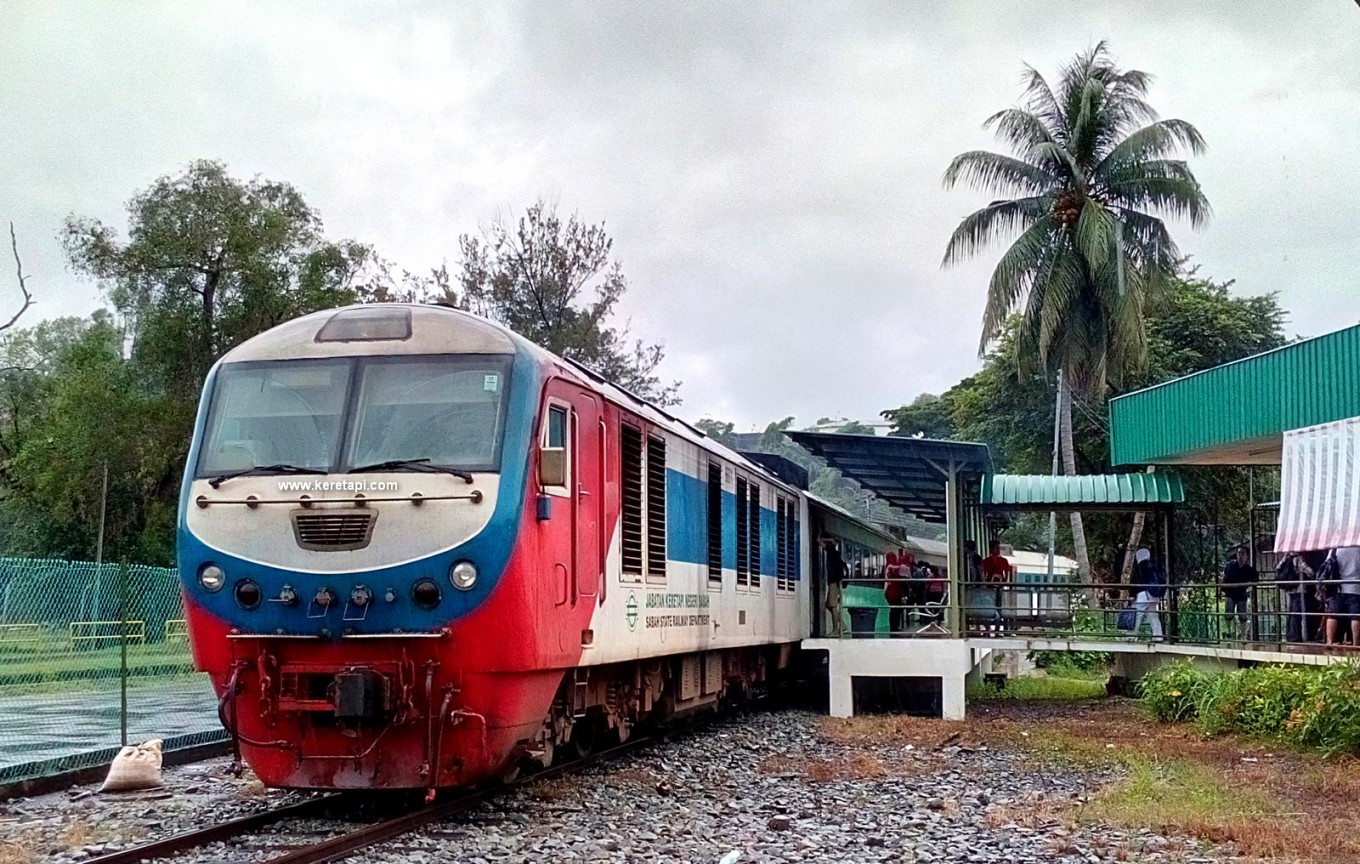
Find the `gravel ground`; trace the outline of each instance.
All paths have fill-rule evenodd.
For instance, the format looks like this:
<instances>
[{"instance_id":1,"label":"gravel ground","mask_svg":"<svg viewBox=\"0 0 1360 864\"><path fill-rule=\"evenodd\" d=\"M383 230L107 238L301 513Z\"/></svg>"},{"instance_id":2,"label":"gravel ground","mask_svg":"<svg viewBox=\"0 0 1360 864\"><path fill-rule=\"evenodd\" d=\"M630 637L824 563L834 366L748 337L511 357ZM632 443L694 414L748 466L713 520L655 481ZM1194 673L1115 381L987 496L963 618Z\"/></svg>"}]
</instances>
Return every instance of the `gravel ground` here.
<instances>
[{"instance_id":1,"label":"gravel ground","mask_svg":"<svg viewBox=\"0 0 1360 864\"><path fill-rule=\"evenodd\" d=\"M798 861L1104 864L1110 862L1206 864L1234 860L1226 850L1205 849L1190 840L1091 825L1072 828L1066 815L1116 774L1109 770L1039 768L1023 755L947 741L936 747L840 745L817 735L818 716L782 711L726 721L610 765L513 791L458 818L367 852L359 860L408 864L459 862L479 864L550 861L705 862L733 864ZM226 773L224 759L166 770L166 790L117 796L88 795L81 790L0 804L0 864L30 864L17 850L30 849L33 861L72 862L137 842L217 821L300 800L300 794L264 790L248 775L239 781ZM260 860L257 842L240 848L219 845L177 862ZM288 846L340 830L336 822L284 828L267 843Z\"/></svg>"},{"instance_id":2,"label":"gravel ground","mask_svg":"<svg viewBox=\"0 0 1360 864\"><path fill-rule=\"evenodd\" d=\"M96 794L97 784L30 798L0 802L0 864L77 861L129 846L307 799L308 794L265 789L248 770L239 780L226 771L231 760L220 758L164 770L165 787L161 789L117 794Z\"/></svg>"},{"instance_id":3,"label":"gravel ground","mask_svg":"<svg viewBox=\"0 0 1360 864\"><path fill-rule=\"evenodd\" d=\"M367 858L374 862L492 864L545 861L750 862L912 862L1101 864L1105 862L1219 862L1233 860L1226 850L1205 850L1192 841L1095 825L1068 830L1059 817L1116 775L1084 769L1036 769L1018 754L951 745L925 751L900 747L849 747L823 741L815 732L820 718L806 713L758 714L702 731L622 762L570 778L523 788L469 814L464 820L409 837Z\"/></svg>"}]
</instances>

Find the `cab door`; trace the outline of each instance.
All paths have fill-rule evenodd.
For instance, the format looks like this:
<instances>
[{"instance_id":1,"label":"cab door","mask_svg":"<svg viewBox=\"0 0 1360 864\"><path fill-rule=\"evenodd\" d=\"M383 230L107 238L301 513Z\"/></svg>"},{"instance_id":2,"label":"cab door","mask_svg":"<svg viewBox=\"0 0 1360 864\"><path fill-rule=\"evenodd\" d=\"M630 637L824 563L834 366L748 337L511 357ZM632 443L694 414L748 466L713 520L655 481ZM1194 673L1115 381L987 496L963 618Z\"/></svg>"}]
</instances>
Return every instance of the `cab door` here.
<instances>
[{"instance_id":1,"label":"cab door","mask_svg":"<svg viewBox=\"0 0 1360 864\"><path fill-rule=\"evenodd\" d=\"M604 583L605 535L603 524L605 453L607 438L605 434L601 404L595 395L581 392L573 400L572 443L573 447L572 462L576 466L573 515L573 603L594 603Z\"/></svg>"}]
</instances>

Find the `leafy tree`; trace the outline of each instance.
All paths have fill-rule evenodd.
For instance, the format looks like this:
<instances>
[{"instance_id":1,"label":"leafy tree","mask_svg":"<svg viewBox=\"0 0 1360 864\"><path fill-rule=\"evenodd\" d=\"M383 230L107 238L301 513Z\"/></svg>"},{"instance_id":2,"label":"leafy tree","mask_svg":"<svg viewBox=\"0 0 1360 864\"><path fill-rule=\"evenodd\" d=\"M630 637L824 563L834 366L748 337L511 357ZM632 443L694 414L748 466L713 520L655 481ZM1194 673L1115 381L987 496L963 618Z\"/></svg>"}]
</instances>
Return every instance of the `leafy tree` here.
<instances>
[{"instance_id":1,"label":"leafy tree","mask_svg":"<svg viewBox=\"0 0 1360 864\"><path fill-rule=\"evenodd\" d=\"M679 404L679 381L664 385L656 371L664 356L663 345L630 340L627 324L619 329L608 324L628 286L619 263L611 259L612 241L601 225L585 224L574 214L563 221L551 205L539 200L512 224L500 219L483 229L482 236L463 235L460 239L462 258L459 280L466 308L495 320L553 352L590 367L608 379L663 406Z\"/></svg>"},{"instance_id":2,"label":"leafy tree","mask_svg":"<svg viewBox=\"0 0 1360 864\"><path fill-rule=\"evenodd\" d=\"M983 319L981 352L1002 337L1013 314L1020 317L1013 331L1020 363L1062 375L1059 396L1065 472L1076 473L1072 436L1072 398L1099 399L1110 381L1120 382L1127 371L1143 368L1146 358L1145 312L1162 298L1180 255L1159 213L1186 218L1196 227L1208 220L1209 204L1187 164L1173 157L1182 149L1202 153L1204 142L1196 128L1182 120L1160 120L1146 98L1151 78L1144 72L1117 68L1103 42L1064 65L1055 91L1037 71L1026 66L1026 104L996 113L986 122L1015 155L972 150L956 157L943 175L947 188L962 182L1004 196L963 219L950 239L943 259L946 266L976 255L1006 237L1019 234L1003 254L991 277ZM1072 514L1072 525L1080 571L1086 577L1091 572L1079 514Z\"/></svg>"},{"instance_id":3,"label":"leafy tree","mask_svg":"<svg viewBox=\"0 0 1360 864\"><path fill-rule=\"evenodd\" d=\"M10 396L26 399L6 416L0 441L1 471L6 493L2 508L10 527L7 546L20 554L77 558L93 557L96 545L105 465L109 473L105 557L168 565L173 556L174 492L187 441L182 428L192 420L194 405L150 394L142 387L134 366L122 357L123 333L105 313L88 322L48 322L28 339L11 339L5 348L28 353L34 344L50 346L51 353L38 358L32 374L44 376L21 394L10 380L4 383Z\"/></svg>"},{"instance_id":4,"label":"leafy tree","mask_svg":"<svg viewBox=\"0 0 1360 864\"><path fill-rule=\"evenodd\" d=\"M738 442L736 437L734 423L719 421L710 418L702 418L693 425L711 439L731 449L738 449Z\"/></svg>"},{"instance_id":5,"label":"leafy tree","mask_svg":"<svg viewBox=\"0 0 1360 864\"><path fill-rule=\"evenodd\" d=\"M357 281L372 256L371 248L351 241L331 242L323 238L321 217L290 184L257 178L245 182L230 176L222 163L198 160L178 174L160 177L128 203L129 241L121 243L115 230L97 219L68 217L62 237L72 268L103 283L116 309L132 323L135 358L167 393L179 399L195 399L210 366L221 355L247 338L304 313L354 303L361 297Z\"/></svg>"}]
</instances>

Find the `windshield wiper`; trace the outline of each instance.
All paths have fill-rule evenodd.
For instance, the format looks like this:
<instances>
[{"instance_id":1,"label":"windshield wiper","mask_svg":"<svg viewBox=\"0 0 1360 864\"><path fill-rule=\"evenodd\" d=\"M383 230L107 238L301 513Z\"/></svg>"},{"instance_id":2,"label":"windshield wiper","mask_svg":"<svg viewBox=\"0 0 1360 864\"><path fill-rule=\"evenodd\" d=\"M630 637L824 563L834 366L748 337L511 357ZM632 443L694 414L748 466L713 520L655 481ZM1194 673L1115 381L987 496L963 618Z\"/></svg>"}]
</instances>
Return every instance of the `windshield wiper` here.
<instances>
[{"instance_id":1,"label":"windshield wiper","mask_svg":"<svg viewBox=\"0 0 1360 864\"><path fill-rule=\"evenodd\" d=\"M309 468L283 463L262 466L257 466L216 476L208 481L211 487L216 489L224 482L233 478L255 474L272 473L324 475L326 471L318 469Z\"/></svg>"},{"instance_id":2,"label":"windshield wiper","mask_svg":"<svg viewBox=\"0 0 1360 864\"><path fill-rule=\"evenodd\" d=\"M474 482L473 476L468 472L448 467L429 464L429 457L415 459L396 459L352 468L347 473L359 473L407 469L438 473L446 473L460 478L469 484Z\"/></svg>"}]
</instances>

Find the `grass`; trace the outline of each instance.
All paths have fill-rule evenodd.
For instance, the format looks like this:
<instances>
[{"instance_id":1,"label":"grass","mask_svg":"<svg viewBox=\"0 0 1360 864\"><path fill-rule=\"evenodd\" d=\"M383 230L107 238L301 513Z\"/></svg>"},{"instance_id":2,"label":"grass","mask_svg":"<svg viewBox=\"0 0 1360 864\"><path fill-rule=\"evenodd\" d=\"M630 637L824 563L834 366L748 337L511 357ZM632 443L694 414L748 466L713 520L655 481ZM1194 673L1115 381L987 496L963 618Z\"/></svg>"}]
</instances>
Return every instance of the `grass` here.
<instances>
[{"instance_id":1,"label":"grass","mask_svg":"<svg viewBox=\"0 0 1360 864\"><path fill-rule=\"evenodd\" d=\"M1030 828L1091 823L1157 831L1216 844L1232 844L1249 859L1327 864L1360 858L1360 760L1299 751L1274 743L1233 736L1207 736L1191 726L1158 724L1145 716L1136 702L1128 700L1043 701L1008 699L977 703L967 721L956 722L903 717L826 718L820 725L820 737L839 744L879 748L910 745L931 752L947 741L973 747L986 746L1028 753L1034 771L1057 766L1115 770L1120 777L1099 790L1087 803L1043 802L1032 807L992 808L983 816L992 827L1014 824ZM1117 860L1129 850L1109 850Z\"/></svg>"},{"instance_id":2,"label":"grass","mask_svg":"<svg viewBox=\"0 0 1360 864\"><path fill-rule=\"evenodd\" d=\"M1086 819L1138 827L1180 826L1215 820L1251 819L1277 815L1277 809L1268 798L1252 790L1232 789L1224 785L1222 773L1208 766L1185 759L1162 759L1131 753L1122 760L1130 772L1127 779L1104 790L1084 809L1082 816Z\"/></svg>"},{"instance_id":3,"label":"grass","mask_svg":"<svg viewBox=\"0 0 1360 864\"><path fill-rule=\"evenodd\" d=\"M970 683L967 694L969 699L978 701L1001 700L1044 701L1077 701L1101 698L1107 694L1103 678L1046 675L1009 678L1001 689L981 682Z\"/></svg>"}]
</instances>

